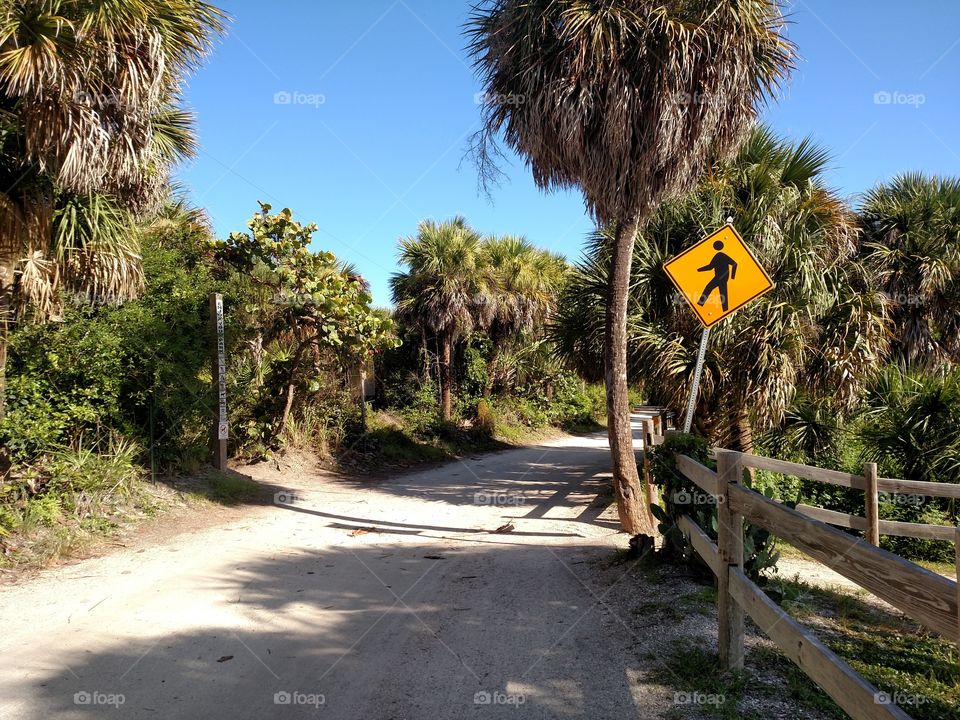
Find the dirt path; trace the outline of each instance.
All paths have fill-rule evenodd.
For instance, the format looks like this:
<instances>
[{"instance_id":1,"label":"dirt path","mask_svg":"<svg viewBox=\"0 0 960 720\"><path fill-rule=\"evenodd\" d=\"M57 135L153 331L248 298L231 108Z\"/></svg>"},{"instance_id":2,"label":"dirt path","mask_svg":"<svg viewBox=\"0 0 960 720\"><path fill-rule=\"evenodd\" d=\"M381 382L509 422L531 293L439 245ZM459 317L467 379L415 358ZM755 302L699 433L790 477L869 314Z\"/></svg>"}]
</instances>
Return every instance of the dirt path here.
<instances>
[{"instance_id":1,"label":"dirt path","mask_svg":"<svg viewBox=\"0 0 960 720\"><path fill-rule=\"evenodd\" d=\"M281 479L289 491L276 507L254 510L240 521L173 538L165 544L83 561L0 592L1 639L0 718L323 718L376 720L486 718L653 718L669 707L671 694L637 683L645 670L638 665L635 641L605 602L615 547L623 547L609 503L609 458L604 435L582 438L565 437L542 445L474 458L384 481L315 480L287 475ZM627 566L614 581L638 583ZM490 532L510 523L511 532Z\"/></svg>"}]
</instances>

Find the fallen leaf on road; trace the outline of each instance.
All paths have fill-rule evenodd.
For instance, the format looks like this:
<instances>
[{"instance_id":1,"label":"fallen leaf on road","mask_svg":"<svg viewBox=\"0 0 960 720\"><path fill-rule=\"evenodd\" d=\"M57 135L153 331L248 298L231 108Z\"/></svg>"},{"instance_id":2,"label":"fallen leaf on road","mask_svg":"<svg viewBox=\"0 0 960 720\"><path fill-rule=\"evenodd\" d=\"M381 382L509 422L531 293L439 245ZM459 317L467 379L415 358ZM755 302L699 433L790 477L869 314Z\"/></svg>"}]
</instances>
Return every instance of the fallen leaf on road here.
<instances>
[{"instance_id":1,"label":"fallen leaf on road","mask_svg":"<svg viewBox=\"0 0 960 720\"><path fill-rule=\"evenodd\" d=\"M222 663L233 659L235 657L232 655L224 655L226 656L221 656L217 661L218 663Z\"/></svg>"},{"instance_id":2,"label":"fallen leaf on road","mask_svg":"<svg viewBox=\"0 0 960 720\"><path fill-rule=\"evenodd\" d=\"M512 523L508 523L499 527L495 530L491 531L491 533L498 534L503 534L511 532L515 529L515 525Z\"/></svg>"},{"instance_id":3,"label":"fallen leaf on road","mask_svg":"<svg viewBox=\"0 0 960 720\"><path fill-rule=\"evenodd\" d=\"M424 558L427 559L437 560L441 560L446 559L442 556L436 555L425 555Z\"/></svg>"},{"instance_id":4,"label":"fallen leaf on road","mask_svg":"<svg viewBox=\"0 0 960 720\"><path fill-rule=\"evenodd\" d=\"M369 527L357 528L350 533L351 536L356 536L369 533L379 533L380 531L377 527L373 526L367 526Z\"/></svg>"}]
</instances>

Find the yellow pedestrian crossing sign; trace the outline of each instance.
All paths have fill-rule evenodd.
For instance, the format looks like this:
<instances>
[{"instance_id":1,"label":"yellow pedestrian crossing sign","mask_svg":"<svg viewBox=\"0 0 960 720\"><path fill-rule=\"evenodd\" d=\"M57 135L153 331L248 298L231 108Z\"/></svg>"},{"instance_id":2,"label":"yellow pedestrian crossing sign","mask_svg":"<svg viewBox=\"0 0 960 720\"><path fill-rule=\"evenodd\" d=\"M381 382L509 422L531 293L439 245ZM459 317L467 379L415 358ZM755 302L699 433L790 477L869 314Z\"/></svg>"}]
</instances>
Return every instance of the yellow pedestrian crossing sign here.
<instances>
[{"instance_id":1,"label":"yellow pedestrian crossing sign","mask_svg":"<svg viewBox=\"0 0 960 720\"><path fill-rule=\"evenodd\" d=\"M695 245L673 258L663 266L667 275L705 327L710 327L738 309L773 288L774 283L732 225L728 224Z\"/></svg>"}]
</instances>

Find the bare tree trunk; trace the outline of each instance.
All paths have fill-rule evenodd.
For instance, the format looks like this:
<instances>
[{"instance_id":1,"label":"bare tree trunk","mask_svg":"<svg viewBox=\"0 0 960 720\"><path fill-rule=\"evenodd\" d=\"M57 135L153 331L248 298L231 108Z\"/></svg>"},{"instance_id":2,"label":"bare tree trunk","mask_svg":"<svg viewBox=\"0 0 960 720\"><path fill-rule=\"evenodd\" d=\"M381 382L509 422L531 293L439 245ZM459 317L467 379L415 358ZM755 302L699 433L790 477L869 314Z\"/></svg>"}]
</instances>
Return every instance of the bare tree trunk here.
<instances>
[{"instance_id":1,"label":"bare tree trunk","mask_svg":"<svg viewBox=\"0 0 960 720\"><path fill-rule=\"evenodd\" d=\"M8 354L8 339L13 311L12 304L13 282L14 278L12 257L0 257L0 421L5 417L6 397L6 370Z\"/></svg>"},{"instance_id":2,"label":"bare tree trunk","mask_svg":"<svg viewBox=\"0 0 960 720\"><path fill-rule=\"evenodd\" d=\"M449 421L452 416L452 395L451 391L452 379L452 352L453 338L451 332L445 332L442 341L441 374L441 402L442 420Z\"/></svg>"},{"instance_id":3,"label":"bare tree trunk","mask_svg":"<svg viewBox=\"0 0 960 720\"><path fill-rule=\"evenodd\" d=\"M431 380L430 363L430 353L429 351L426 330L421 327L421 335L423 359L423 382L426 383Z\"/></svg>"},{"instance_id":4,"label":"bare tree trunk","mask_svg":"<svg viewBox=\"0 0 960 720\"><path fill-rule=\"evenodd\" d=\"M639 225L639 218L634 216L618 223L611 256L606 313L606 328L604 345L608 435L613 467L613 480L622 530L632 535L641 534L654 535L647 510L633 448L627 377L627 308L634 241Z\"/></svg>"},{"instance_id":5,"label":"bare tree trunk","mask_svg":"<svg viewBox=\"0 0 960 720\"><path fill-rule=\"evenodd\" d=\"M492 389L494 384L494 377L497 370L499 359L499 348L494 344L489 362L487 364L487 369L483 392L483 397L489 399L492 393Z\"/></svg>"}]
</instances>

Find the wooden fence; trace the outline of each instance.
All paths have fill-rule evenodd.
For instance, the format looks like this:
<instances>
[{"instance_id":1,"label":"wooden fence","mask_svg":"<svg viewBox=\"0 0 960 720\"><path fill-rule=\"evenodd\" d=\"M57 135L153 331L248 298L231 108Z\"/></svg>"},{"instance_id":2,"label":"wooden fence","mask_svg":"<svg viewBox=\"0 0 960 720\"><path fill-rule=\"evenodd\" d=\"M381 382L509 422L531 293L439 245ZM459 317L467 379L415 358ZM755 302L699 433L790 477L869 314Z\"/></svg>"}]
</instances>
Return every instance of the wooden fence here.
<instances>
[{"instance_id":1,"label":"wooden fence","mask_svg":"<svg viewBox=\"0 0 960 720\"><path fill-rule=\"evenodd\" d=\"M866 466L864 476L854 475L725 450L716 450L717 472L684 455L676 455L678 471L716 500L718 519L717 544L687 516L680 519L680 528L718 580L719 656L724 669L742 668L744 656L744 618L747 614L770 639L844 710L856 720L910 717L776 604L743 573L743 520L764 528L886 602L924 626L960 645L960 584L877 547L880 533L944 539L953 539L957 548L957 569L960 574L960 528L944 528L932 533L927 526L881 521L876 518L876 499L879 492L906 493L955 497L956 486L876 478L875 466ZM751 467L863 490L868 496L867 519L803 506L793 509L759 494L742 484L744 469ZM860 527L868 532L865 540L830 526L820 519L846 527ZM667 432L655 433L648 426L645 439L653 444L661 443Z\"/></svg>"}]
</instances>

